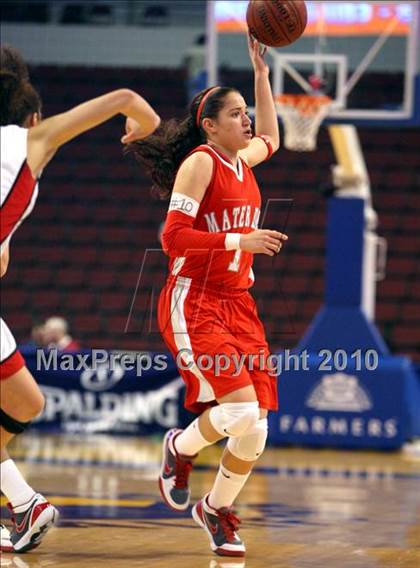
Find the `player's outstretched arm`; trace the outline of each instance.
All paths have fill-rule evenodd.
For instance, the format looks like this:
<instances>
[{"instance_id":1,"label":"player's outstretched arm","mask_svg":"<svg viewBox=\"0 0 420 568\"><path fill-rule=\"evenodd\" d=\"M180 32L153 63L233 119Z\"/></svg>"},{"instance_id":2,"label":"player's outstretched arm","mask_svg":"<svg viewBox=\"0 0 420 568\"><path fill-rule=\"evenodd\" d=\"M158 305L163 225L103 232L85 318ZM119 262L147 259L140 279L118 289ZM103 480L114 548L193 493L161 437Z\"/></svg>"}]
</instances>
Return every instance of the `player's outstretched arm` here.
<instances>
[{"instance_id":1,"label":"player's outstretched arm","mask_svg":"<svg viewBox=\"0 0 420 568\"><path fill-rule=\"evenodd\" d=\"M66 112L51 117L43 121L29 130L28 135L28 164L34 176L38 175L52 157L58 148L80 134L106 121L112 117L120 113L132 119L126 135L122 140L124 143L147 137L160 125L160 118L143 97L128 89L119 89L83 103Z\"/></svg>"},{"instance_id":2,"label":"player's outstretched arm","mask_svg":"<svg viewBox=\"0 0 420 568\"><path fill-rule=\"evenodd\" d=\"M252 139L248 147L238 153L247 161L250 168L265 160L274 152L278 150L280 143L278 120L271 88L269 77L269 68L264 59L265 49L249 34L248 39L249 51L254 70L255 82L255 131L256 137ZM259 138L260 135L265 139ZM267 148L271 146L271 150ZM267 144L264 139L269 143Z\"/></svg>"}]
</instances>

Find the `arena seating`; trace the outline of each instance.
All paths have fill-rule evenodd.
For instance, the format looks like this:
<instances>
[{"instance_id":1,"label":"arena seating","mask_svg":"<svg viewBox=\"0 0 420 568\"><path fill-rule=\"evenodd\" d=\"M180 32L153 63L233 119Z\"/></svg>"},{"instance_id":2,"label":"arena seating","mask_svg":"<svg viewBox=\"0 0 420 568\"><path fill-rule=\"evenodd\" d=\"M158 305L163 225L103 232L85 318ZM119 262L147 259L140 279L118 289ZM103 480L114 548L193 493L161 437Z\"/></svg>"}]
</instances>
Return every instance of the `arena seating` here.
<instances>
[{"instance_id":1,"label":"arena seating","mask_svg":"<svg viewBox=\"0 0 420 568\"><path fill-rule=\"evenodd\" d=\"M42 179L40 197L35 211L12 241L10 271L2 283L2 314L21 342L30 335L31 323L57 313L69 319L73 335L86 346L122 349L165 349L154 321L148 314L148 306L154 305L166 271L166 259L159 250L158 229L165 215L166 203L152 199L148 179L130 156L124 156L119 140L123 127L123 118L116 119L64 147L46 169ZM326 201L319 188L329 182L329 169L334 157L325 128L320 134L318 151L299 154L285 150L279 151L272 160L258 168L257 177L262 187L264 200L282 198L292 200L273 204L268 211L265 225L287 232L290 240L277 258L257 257L255 263L256 283L254 292L272 347L293 347L323 302L323 289ZM379 234L388 240L387 278L377 285L377 324L392 352L408 354L420 361L420 261L418 255L420 248L420 195L419 132L414 130L374 129L360 128L360 134L371 178L374 206L379 216ZM90 69L67 67L37 67L32 73L42 88L45 115L49 115L113 88L124 86L138 90L152 102L164 118L182 115L186 105L183 71ZM150 250L142 270L145 248Z\"/></svg>"}]
</instances>

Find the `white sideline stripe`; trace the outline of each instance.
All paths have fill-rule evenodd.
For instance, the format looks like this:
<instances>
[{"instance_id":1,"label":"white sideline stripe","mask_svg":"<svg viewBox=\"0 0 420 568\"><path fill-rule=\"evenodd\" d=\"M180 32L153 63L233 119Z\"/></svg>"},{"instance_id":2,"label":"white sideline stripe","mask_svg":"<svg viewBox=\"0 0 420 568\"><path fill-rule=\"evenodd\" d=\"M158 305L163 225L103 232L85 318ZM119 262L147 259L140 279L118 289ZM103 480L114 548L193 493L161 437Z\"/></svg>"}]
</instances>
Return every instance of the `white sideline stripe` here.
<instances>
[{"instance_id":1,"label":"white sideline stripe","mask_svg":"<svg viewBox=\"0 0 420 568\"><path fill-rule=\"evenodd\" d=\"M207 402L215 399L215 394L211 386L205 378L196 364L193 356L191 343L187 328L184 312L184 304L190 288L191 282L191 278L178 277L171 296L171 321L175 344L178 350L187 349L188 351L183 356L184 361L190 366L189 370L196 376L199 381L199 392L197 401L202 402Z\"/></svg>"}]
</instances>

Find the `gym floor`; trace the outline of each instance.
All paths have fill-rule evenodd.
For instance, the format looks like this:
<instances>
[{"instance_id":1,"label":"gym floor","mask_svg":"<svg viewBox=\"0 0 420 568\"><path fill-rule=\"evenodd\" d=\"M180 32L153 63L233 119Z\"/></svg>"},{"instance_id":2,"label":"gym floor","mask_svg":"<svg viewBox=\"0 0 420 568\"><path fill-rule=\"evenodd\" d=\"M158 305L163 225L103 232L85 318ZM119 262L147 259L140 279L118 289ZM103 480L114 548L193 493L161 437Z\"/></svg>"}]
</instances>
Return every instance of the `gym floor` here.
<instances>
[{"instance_id":1,"label":"gym floor","mask_svg":"<svg viewBox=\"0 0 420 568\"><path fill-rule=\"evenodd\" d=\"M403 451L393 453L271 448L265 452L238 501L236 509L242 520L240 534L248 547L245 559L220 558L211 552L206 534L192 520L189 512L178 514L166 508L161 501L157 485L161 448L159 439L95 435L88 437L27 434L16 439L9 451L33 487L45 495L61 510L59 525L50 531L39 548L26 554L2 554L1 567L99 568L104 566L162 568L267 568L420 568L420 454ZM191 483L193 502L210 489L222 448L212 447L203 451L192 474ZM2 496L2 517L8 525L8 513Z\"/></svg>"}]
</instances>

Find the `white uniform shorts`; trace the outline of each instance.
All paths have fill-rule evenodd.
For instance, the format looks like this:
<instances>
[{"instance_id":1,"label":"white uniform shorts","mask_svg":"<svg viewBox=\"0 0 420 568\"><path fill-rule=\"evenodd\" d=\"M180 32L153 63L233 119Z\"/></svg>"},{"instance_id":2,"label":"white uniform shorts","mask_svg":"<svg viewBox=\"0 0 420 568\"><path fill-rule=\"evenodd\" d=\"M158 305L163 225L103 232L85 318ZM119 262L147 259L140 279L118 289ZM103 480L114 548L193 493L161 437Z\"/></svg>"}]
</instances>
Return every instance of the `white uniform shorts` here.
<instances>
[{"instance_id":1,"label":"white uniform shorts","mask_svg":"<svg viewBox=\"0 0 420 568\"><path fill-rule=\"evenodd\" d=\"M17 348L16 342L11 331L3 319L0 317L0 324L1 328L0 333L0 380L7 379L25 366L24 360Z\"/></svg>"}]
</instances>

